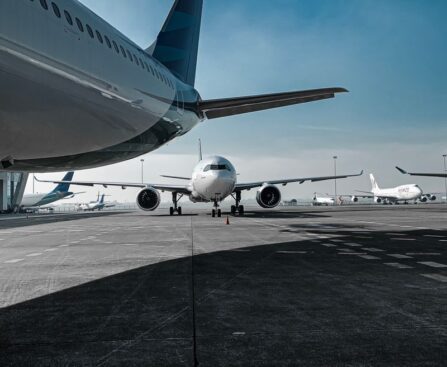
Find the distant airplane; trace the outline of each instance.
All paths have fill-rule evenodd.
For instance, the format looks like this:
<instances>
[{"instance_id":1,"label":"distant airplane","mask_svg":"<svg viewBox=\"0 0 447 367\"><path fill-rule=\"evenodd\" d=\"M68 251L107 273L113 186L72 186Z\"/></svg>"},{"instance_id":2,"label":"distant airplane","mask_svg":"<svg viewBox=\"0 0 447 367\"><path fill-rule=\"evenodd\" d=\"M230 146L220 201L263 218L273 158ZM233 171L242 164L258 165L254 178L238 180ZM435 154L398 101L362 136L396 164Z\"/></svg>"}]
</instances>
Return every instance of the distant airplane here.
<instances>
[{"instance_id":1,"label":"distant airplane","mask_svg":"<svg viewBox=\"0 0 447 367\"><path fill-rule=\"evenodd\" d=\"M39 210L39 209L62 199L69 199L80 193L74 193L69 191L70 186L72 178L73 178L74 172L70 171L62 178L62 183L58 184L54 190L48 193L44 194L25 194L19 207L21 211L35 211Z\"/></svg>"},{"instance_id":2,"label":"distant airplane","mask_svg":"<svg viewBox=\"0 0 447 367\"><path fill-rule=\"evenodd\" d=\"M71 184L86 186L100 185L104 187L115 186L125 189L127 187L143 188L137 196L137 204L144 211L154 211L160 205L160 196L159 191L165 191L172 192L172 199L173 205L170 209L170 216L175 213L182 214L182 208L178 206L178 202L185 194L193 203L202 202L213 202L212 216L221 216L220 202L232 195L236 205L231 205L231 213L243 215L245 210L243 205L240 205L242 191L258 188L256 199L258 204L263 208L273 208L279 205L281 201L281 191L274 185L281 185L285 186L290 183L297 182L301 184L307 181L313 182L354 177L362 175L363 171L358 174L331 176L311 177L261 181L248 183L237 183L237 174L233 165L226 158L219 156L212 156L203 160L200 147L199 162L193 170L192 177L162 176L167 178L188 181L187 185L172 185L145 183L109 182L84 182L76 181ZM64 183L62 181L37 180L41 182L47 182Z\"/></svg>"},{"instance_id":3,"label":"distant airplane","mask_svg":"<svg viewBox=\"0 0 447 367\"><path fill-rule=\"evenodd\" d=\"M106 208L114 207L116 205L105 203L104 197L105 199L105 194L99 195L98 193L98 200L87 203L82 204L78 204L78 210L81 211L93 211L97 210L100 211Z\"/></svg>"},{"instance_id":4,"label":"distant airplane","mask_svg":"<svg viewBox=\"0 0 447 367\"><path fill-rule=\"evenodd\" d=\"M154 150L189 131L201 121L327 99L348 90L338 87L291 92L208 100L202 98L194 87L201 23L203 0L176 0L155 42L144 50L98 16L79 1L52 1L0 0L0 170L31 172L45 172L91 168L131 159ZM122 1L123 10L130 5Z\"/></svg>"},{"instance_id":5,"label":"distant airplane","mask_svg":"<svg viewBox=\"0 0 447 367\"><path fill-rule=\"evenodd\" d=\"M445 178L447 177L447 173L446 172L442 173L416 173L408 172L399 167L395 166L397 167L395 168L403 174L405 174L413 176L417 176L434 177L440 177Z\"/></svg>"},{"instance_id":6,"label":"distant airplane","mask_svg":"<svg viewBox=\"0 0 447 367\"><path fill-rule=\"evenodd\" d=\"M369 194L367 195L354 195L350 198L353 202L357 202L359 198L373 198L376 203L390 204L394 204L400 202L408 203L410 201L417 201L426 202L429 200L436 200L436 196L429 194L423 194L422 190L419 186L415 184L411 184L403 185L392 188L381 189L378 185L372 173L370 177L372 188L371 192L361 191L357 192Z\"/></svg>"},{"instance_id":7,"label":"distant airplane","mask_svg":"<svg viewBox=\"0 0 447 367\"><path fill-rule=\"evenodd\" d=\"M324 196L320 196L315 192L313 197L312 200L312 205L315 206L326 206L333 205L335 204L335 200L331 197L329 197L329 195Z\"/></svg>"}]
</instances>

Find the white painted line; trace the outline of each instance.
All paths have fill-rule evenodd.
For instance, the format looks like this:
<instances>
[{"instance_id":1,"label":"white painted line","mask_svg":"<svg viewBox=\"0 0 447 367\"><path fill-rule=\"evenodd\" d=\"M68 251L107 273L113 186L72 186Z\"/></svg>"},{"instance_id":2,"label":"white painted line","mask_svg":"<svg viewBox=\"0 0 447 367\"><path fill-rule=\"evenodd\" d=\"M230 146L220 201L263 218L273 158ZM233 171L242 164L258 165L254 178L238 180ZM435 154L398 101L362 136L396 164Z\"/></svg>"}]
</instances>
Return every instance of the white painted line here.
<instances>
[{"instance_id":1,"label":"white painted line","mask_svg":"<svg viewBox=\"0 0 447 367\"><path fill-rule=\"evenodd\" d=\"M361 247L362 245L355 243L345 243L343 244L351 247Z\"/></svg>"},{"instance_id":2,"label":"white painted line","mask_svg":"<svg viewBox=\"0 0 447 367\"><path fill-rule=\"evenodd\" d=\"M372 252L384 252L385 250L380 249L376 248L372 248L366 247L361 249L367 251Z\"/></svg>"},{"instance_id":3,"label":"white painted line","mask_svg":"<svg viewBox=\"0 0 447 367\"><path fill-rule=\"evenodd\" d=\"M447 276L442 275L433 273L435 274L419 274L422 276L432 279L442 282L446 283L447 281Z\"/></svg>"},{"instance_id":4,"label":"white painted line","mask_svg":"<svg viewBox=\"0 0 447 367\"><path fill-rule=\"evenodd\" d=\"M321 243L322 246L329 247L336 247L336 245L335 244L325 243Z\"/></svg>"},{"instance_id":5,"label":"white painted line","mask_svg":"<svg viewBox=\"0 0 447 367\"><path fill-rule=\"evenodd\" d=\"M25 256L29 257L33 257L40 256L43 254L41 253L32 253Z\"/></svg>"},{"instance_id":6,"label":"white painted line","mask_svg":"<svg viewBox=\"0 0 447 367\"><path fill-rule=\"evenodd\" d=\"M283 250L285 251L278 251L275 253L284 254L305 254L308 252L306 251L289 251Z\"/></svg>"},{"instance_id":7,"label":"white painted line","mask_svg":"<svg viewBox=\"0 0 447 367\"><path fill-rule=\"evenodd\" d=\"M11 264L20 262L24 260L25 259L14 259L6 261L3 263L7 264Z\"/></svg>"},{"instance_id":8,"label":"white painted line","mask_svg":"<svg viewBox=\"0 0 447 367\"><path fill-rule=\"evenodd\" d=\"M45 252L52 252L57 250L57 248L50 248L52 249L47 249L43 251Z\"/></svg>"},{"instance_id":9,"label":"white painted line","mask_svg":"<svg viewBox=\"0 0 447 367\"><path fill-rule=\"evenodd\" d=\"M383 264L396 268L401 269L405 269L414 268L412 267L411 266L399 263L394 262L392 263L385 263Z\"/></svg>"},{"instance_id":10,"label":"white painted line","mask_svg":"<svg viewBox=\"0 0 447 367\"><path fill-rule=\"evenodd\" d=\"M409 259L413 257L401 254L388 254L388 256L400 259Z\"/></svg>"},{"instance_id":11,"label":"white painted line","mask_svg":"<svg viewBox=\"0 0 447 367\"><path fill-rule=\"evenodd\" d=\"M425 262L418 262L418 263L428 266L436 268L447 268L447 265L435 262L427 261Z\"/></svg>"},{"instance_id":12,"label":"white painted line","mask_svg":"<svg viewBox=\"0 0 447 367\"><path fill-rule=\"evenodd\" d=\"M441 254L442 253L438 253L432 252L433 253L426 252L428 253L418 252L409 252L405 254L411 256L440 256Z\"/></svg>"},{"instance_id":13,"label":"white painted line","mask_svg":"<svg viewBox=\"0 0 447 367\"><path fill-rule=\"evenodd\" d=\"M375 256L369 255L360 255L358 256L364 259L371 260L379 260L380 258Z\"/></svg>"}]
</instances>

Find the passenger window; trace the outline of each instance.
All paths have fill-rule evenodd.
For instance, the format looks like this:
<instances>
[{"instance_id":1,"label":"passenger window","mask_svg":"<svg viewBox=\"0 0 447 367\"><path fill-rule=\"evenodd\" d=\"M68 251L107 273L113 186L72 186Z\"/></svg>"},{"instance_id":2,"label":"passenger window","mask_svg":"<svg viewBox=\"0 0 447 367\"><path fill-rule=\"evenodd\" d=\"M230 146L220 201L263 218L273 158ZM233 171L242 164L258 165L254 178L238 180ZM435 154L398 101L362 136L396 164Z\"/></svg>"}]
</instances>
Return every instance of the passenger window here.
<instances>
[{"instance_id":1,"label":"passenger window","mask_svg":"<svg viewBox=\"0 0 447 367\"><path fill-rule=\"evenodd\" d=\"M69 11L64 10L64 12L66 19L69 24L69 25L73 25L73 21L71 15L67 12Z\"/></svg>"},{"instance_id":2,"label":"passenger window","mask_svg":"<svg viewBox=\"0 0 447 367\"><path fill-rule=\"evenodd\" d=\"M92 39L94 38L94 34L92 28L87 24L86 26L88 33Z\"/></svg>"},{"instance_id":3,"label":"passenger window","mask_svg":"<svg viewBox=\"0 0 447 367\"><path fill-rule=\"evenodd\" d=\"M76 17L76 22L78 27L81 32L84 32L84 28L82 22L77 18Z\"/></svg>"},{"instance_id":4,"label":"passenger window","mask_svg":"<svg viewBox=\"0 0 447 367\"><path fill-rule=\"evenodd\" d=\"M112 47L111 43L109 39L105 34L104 38L108 47L111 48L112 48Z\"/></svg>"},{"instance_id":5,"label":"passenger window","mask_svg":"<svg viewBox=\"0 0 447 367\"><path fill-rule=\"evenodd\" d=\"M118 53L119 55L119 50L118 46L115 41L112 41L114 47L117 54Z\"/></svg>"},{"instance_id":6,"label":"passenger window","mask_svg":"<svg viewBox=\"0 0 447 367\"><path fill-rule=\"evenodd\" d=\"M52 5L51 3L53 10L54 14L59 18L61 18L61 13L57 5L53 2L52 1Z\"/></svg>"},{"instance_id":7,"label":"passenger window","mask_svg":"<svg viewBox=\"0 0 447 367\"><path fill-rule=\"evenodd\" d=\"M98 39L101 44L103 43L103 39L100 33L98 33L100 32L96 30L96 34Z\"/></svg>"},{"instance_id":8,"label":"passenger window","mask_svg":"<svg viewBox=\"0 0 447 367\"><path fill-rule=\"evenodd\" d=\"M44 8L46 10L48 10L48 5L46 1L47 0L40 0L40 3L43 9Z\"/></svg>"}]
</instances>

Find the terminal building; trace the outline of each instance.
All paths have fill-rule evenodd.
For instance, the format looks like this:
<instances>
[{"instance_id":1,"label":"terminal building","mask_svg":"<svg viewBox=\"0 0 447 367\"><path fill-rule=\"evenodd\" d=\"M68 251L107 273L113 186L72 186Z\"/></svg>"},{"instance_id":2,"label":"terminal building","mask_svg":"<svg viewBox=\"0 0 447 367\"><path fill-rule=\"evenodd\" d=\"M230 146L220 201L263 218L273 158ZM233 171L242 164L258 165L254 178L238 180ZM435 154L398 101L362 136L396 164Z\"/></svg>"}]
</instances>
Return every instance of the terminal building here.
<instances>
[{"instance_id":1,"label":"terminal building","mask_svg":"<svg viewBox=\"0 0 447 367\"><path fill-rule=\"evenodd\" d=\"M5 213L9 212L13 212L18 209L22 200L24 193L28 177L28 173L0 172L0 212Z\"/></svg>"}]
</instances>

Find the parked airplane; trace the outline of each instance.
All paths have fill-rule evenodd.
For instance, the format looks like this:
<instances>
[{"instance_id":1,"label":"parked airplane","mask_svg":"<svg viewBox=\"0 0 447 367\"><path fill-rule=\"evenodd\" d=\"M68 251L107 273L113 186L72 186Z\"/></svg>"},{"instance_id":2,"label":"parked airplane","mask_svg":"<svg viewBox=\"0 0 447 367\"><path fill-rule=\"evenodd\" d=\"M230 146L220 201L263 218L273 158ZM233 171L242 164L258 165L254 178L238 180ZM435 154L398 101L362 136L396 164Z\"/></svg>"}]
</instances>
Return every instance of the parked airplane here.
<instances>
[{"instance_id":1,"label":"parked airplane","mask_svg":"<svg viewBox=\"0 0 447 367\"><path fill-rule=\"evenodd\" d=\"M79 203L77 207L79 211L93 211L97 210L100 211L106 208L112 207L116 206L113 204L109 204L105 203L104 198L105 198L105 194L99 195L98 193L98 198L96 201L92 201L88 203L80 204Z\"/></svg>"},{"instance_id":2,"label":"parked airplane","mask_svg":"<svg viewBox=\"0 0 447 367\"><path fill-rule=\"evenodd\" d=\"M0 8L0 170L35 172L47 172L68 169L85 169L114 163L130 159L154 150L189 131L201 121L205 120L332 98L338 93L347 91L342 88L330 88L223 99L203 100L194 86L195 80L203 0L176 0L156 40L151 47L144 50L79 2L74 0L36 1L1 0Z\"/></svg>"},{"instance_id":3,"label":"parked airplane","mask_svg":"<svg viewBox=\"0 0 447 367\"><path fill-rule=\"evenodd\" d=\"M381 189L378 185L372 173L370 177L372 188L371 192L359 191L357 192L366 193L369 195L354 195L350 198L353 202L357 202L359 198L373 198L376 203L390 204L394 204L400 202L408 203L410 201L418 201L425 202L429 200L436 200L436 196L429 194L424 195L422 190L419 186L415 184L411 184L403 185L392 188Z\"/></svg>"},{"instance_id":4,"label":"parked airplane","mask_svg":"<svg viewBox=\"0 0 447 367\"><path fill-rule=\"evenodd\" d=\"M20 211L36 211L40 208L46 206L55 202L62 199L67 199L71 198L80 193L74 193L69 191L70 186L72 178L73 178L74 172L70 171L63 178L61 183L57 185L55 189L49 193L43 194L25 194L20 205Z\"/></svg>"},{"instance_id":5,"label":"parked airplane","mask_svg":"<svg viewBox=\"0 0 447 367\"><path fill-rule=\"evenodd\" d=\"M312 201L312 205L315 206L326 206L333 205L335 204L335 200L331 197L329 195L323 196L319 196L315 191Z\"/></svg>"},{"instance_id":6,"label":"parked airplane","mask_svg":"<svg viewBox=\"0 0 447 367\"><path fill-rule=\"evenodd\" d=\"M191 178L175 176L162 176L168 178L188 181L187 185L172 185L147 183L105 182L84 182L76 181L71 184L86 186L100 185L104 187L115 186L123 188L129 187L142 188L136 199L138 207L145 211L153 211L160 205L160 191L166 191L171 192L173 205L170 209L170 216L175 213L182 214L182 208L177 205L182 196L188 196L193 203L202 202L213 202L212 216L221 216L220 202L231 196L235 201L235 205L231 205L231 213L243 215L245 210L244 206L240 204L242 191L258 188L256 199L258 204L263 208L273 208L279 205L281 201L281 192L275 185L281 185L285 186L290 183L297 182L301 184L307 181L313 182L354 177L362 175L363 171L358 174L331 176L311 177L261 181L248 183L237 183L237 173L230 161L220 156L212 156L203 160L200 148L199 162L194 169ZM42 182L51 182L62 183L65 181L58 181L38 180Z\"/></svg>"},{"instance_id":7,"label":"parked airplane","mask_svg":"<svg viewBox=\"0 0 447 367\"><path fill-rule=\"evenodd\" d=\"M413 176L417 176L434 177L443 177L443 178L447 177L447 172L441 173L416 173L408 172L396 166L396 169L401 172L401 173L406 174Z\"/></svg>"}]
</instances>

